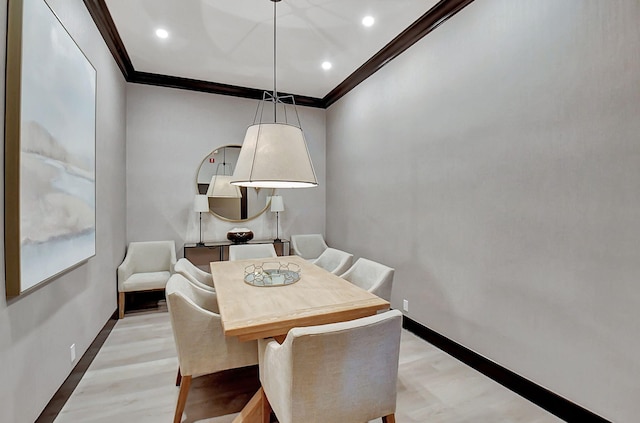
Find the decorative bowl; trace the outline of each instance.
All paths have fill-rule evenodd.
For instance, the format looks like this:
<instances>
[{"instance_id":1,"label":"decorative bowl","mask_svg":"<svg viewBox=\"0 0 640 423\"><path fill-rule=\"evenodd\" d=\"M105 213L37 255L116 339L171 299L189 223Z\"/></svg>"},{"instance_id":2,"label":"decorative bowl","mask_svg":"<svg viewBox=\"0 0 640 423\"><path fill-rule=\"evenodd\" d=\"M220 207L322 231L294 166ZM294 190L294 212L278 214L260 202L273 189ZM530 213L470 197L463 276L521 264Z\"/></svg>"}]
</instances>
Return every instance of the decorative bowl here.
<instances>
[{"instance_id":1,"label":"decorative bowl","mask_svg":"<svg viewBox=\"0 0 640 423\"><path fill-rule=\"evenodd\" d=\"M295 283L300 279L301 273L300 266L294 263L272 262L265 262L261 264L252 264L246 267L244 273L244 280L247 284L260 287L270 287L289 285Z\"/></svg>"},{"instance_id":2,"label":"decorative bowl","mask_svg":"<svg viewBox=\"0 0 640 423\"><path fill-rule=\"evenodd\" d=\"M227 239L235 243L245 243L253 239L254 235L252 231L246 228L234 228L227 233Z\"/></svg>"}]
</instances>

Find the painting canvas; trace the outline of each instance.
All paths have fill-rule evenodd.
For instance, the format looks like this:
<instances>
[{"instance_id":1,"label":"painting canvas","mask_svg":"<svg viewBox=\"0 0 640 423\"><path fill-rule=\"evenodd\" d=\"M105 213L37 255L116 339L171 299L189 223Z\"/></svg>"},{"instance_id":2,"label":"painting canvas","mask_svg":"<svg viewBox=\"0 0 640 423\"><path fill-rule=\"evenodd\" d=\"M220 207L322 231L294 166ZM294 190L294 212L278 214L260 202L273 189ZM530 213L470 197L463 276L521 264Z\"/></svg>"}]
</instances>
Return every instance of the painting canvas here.
<instances>
[{"instance_id":1,"label":"painting canvas","mask_svg":"<svg viewBox=\"0 0 640 423\"><path fill-rule=\"evenodd\" d=\"M44 0L20 0L22 6L19 98L13 100L19 104L19 123L13 122L13 132L7 134L6 142L18 142L18 188L9 191L17 198L5 199L5 205L9 201L18 201L19 227L19 252L14 252L13 259L19 258L19 273L5 277L19 278L19 294L95 255L95 129L96 71ZM5 249L12 243L5 241Z\"/></svg>"}]
</instances>

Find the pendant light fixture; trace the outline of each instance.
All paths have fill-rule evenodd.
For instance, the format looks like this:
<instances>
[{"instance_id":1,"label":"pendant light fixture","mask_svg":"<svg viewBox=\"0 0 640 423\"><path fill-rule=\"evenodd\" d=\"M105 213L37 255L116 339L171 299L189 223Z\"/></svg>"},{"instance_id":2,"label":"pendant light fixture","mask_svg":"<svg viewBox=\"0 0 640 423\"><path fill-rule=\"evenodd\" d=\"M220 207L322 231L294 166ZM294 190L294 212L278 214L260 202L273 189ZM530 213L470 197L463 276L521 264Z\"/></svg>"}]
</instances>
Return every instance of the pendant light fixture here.
<instances>
[{"instance_id":1,"label":"pendant light fixture","mask_svg":"<svg viewBox=\"0 0 640 423\"><path fill-rule=\"evenodd\" d=\"M273 38L274 63L273 82L273 93L265 91L256 111L253 124L247 130L232 178L231 183L235 185L260 188L299 188L314 187L318 185L317 180L302 129L293 95L279 96L276 89L276 4L281 0L269 0L274 3L273 8L274 21ZM273 122L265 123L263 119L264 106L269 103L273 103ZM287 107L293 107L297 125L288 122ZM278 121L278 107L283 110L282 122Z\"/></svg>"}]
</instances>

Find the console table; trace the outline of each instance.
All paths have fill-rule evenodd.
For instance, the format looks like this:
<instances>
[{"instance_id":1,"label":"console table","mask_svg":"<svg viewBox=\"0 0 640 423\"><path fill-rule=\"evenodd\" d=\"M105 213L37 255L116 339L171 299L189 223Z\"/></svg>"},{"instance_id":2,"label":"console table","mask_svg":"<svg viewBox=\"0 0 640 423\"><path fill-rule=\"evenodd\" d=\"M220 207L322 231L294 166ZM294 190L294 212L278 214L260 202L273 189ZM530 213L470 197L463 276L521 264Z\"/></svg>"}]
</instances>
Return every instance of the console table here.
<instances>
[{"instance_id":1,"label":"console table","mask_svg":"<svg viewBox=\"0 0 640 423\"><path fill-rule=\"evenodd\" d=\"M229 256L229 245L257 244L273 244L278 256L282 256L289 255L289 240L283 239L276 241L270 239L268 240L252 240L242 244L234 243L230 241L210 242L200 245L192 243L184 245L184 256L195 265L208 272L210 269L210 262L227 261Z\"/></svg>"}]
</instances>

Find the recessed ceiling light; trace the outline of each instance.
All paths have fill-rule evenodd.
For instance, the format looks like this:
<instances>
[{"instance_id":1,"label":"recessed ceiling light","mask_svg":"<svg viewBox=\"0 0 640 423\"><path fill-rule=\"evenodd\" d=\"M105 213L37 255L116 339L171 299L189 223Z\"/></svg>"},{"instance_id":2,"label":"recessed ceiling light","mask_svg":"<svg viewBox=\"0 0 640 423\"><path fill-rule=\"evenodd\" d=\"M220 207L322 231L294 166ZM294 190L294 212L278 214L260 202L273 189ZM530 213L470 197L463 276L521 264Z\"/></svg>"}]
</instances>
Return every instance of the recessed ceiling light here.
<instances>
[{"instance_id":1,"label":"recessed ceiling light","mask_svg":"<svg viewBox=\"0 0 640 423\"><path fill-rule=\"evenodd\" d=\"M328 70L332 68L332 66L331 62L326 61L321 64L323 65L321 65L324 70Z\"/></svg>"},{"instance_id":2,"label":"recessed ceiling light","mask_svg":"<svg viewBox=\"0 0 640 423\"><path fill-rule=\"evenodd\" d=\"M169 34L167 30L160 28L155 31L156 36L162 39L164 39L168 38Z\"/></svg>"},{"instance_id":3,"label":"recessed ceiling light","mask_svg":"<svg viewBox=\"0 0 640 423\"><path fill-rule=\"evenodd\" d=\"M372 16L367 16L362 19L362 25L364 25L366 27L370 27L374 24L375 20Z\"/></svg>"}]
</instances>

